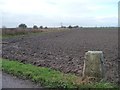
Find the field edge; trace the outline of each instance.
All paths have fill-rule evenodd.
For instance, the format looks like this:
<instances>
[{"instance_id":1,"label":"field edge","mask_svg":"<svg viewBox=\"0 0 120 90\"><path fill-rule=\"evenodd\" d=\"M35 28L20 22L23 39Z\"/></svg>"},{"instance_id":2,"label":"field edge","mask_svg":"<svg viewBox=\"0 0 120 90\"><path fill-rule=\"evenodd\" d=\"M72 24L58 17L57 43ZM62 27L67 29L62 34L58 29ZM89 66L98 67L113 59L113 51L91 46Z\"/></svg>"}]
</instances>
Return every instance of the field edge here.
<instances>
[{"instance_id":1,"label":"field edge","mask_svg":"<svg viewBox=\"0 0 120 90\"><path fill-rule=\"evenodd\" d=\"M115 88L116 86L110 83L104 82L99 82L95 83L87 84L84 83L84 85L81 81L81 78L71 74L65 74L59 71L51 70L53 69L43 67L39 67L29 64L24 64L17 61L11 60L0 58L0 62L2 63L2 70L7 73L20 77L25 79L29 79L38 84L40 83L43 87L56 88Z\"/></svg>"}]
</instances>

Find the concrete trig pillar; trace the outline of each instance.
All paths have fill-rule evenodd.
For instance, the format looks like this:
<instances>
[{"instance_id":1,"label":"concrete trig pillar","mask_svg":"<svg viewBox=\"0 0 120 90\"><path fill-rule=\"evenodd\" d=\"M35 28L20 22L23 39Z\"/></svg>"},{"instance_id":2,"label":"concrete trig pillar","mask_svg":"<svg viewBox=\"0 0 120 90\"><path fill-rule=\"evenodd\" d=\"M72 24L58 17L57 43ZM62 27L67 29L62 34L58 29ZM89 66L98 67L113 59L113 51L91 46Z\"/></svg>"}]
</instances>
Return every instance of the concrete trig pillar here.
<instances>
[{"instance_id":1,"label":"concrete trig pillar","mask_svg":"<svg viewBox=\"0 0 120 90\"><path fill-rule=\"evenodd\" d=\"M85 76L89 77L93 77L97 78L97 80L103 79L105 75L105 70L104 63L103 52L101 51L89 51L85 53L84 67L83 70L83 77L87 77Z\"/></svg>"}]
</instances>

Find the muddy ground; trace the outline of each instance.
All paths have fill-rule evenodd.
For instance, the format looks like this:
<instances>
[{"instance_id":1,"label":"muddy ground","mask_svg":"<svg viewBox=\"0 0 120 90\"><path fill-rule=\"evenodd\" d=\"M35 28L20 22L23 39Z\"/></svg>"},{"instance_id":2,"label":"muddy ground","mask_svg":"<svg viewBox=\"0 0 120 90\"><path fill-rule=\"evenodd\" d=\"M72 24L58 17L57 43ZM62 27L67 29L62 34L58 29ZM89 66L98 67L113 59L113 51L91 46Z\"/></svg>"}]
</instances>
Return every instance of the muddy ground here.
<instances>
[{"instance_id":1,"label":"muddy ground","mask_svg":"<svg viewBox=\"0 0 120 90\"><path fill-rule=\"evenodd\" d=\"M37 35L37 34L30 36L32 35L28 35L14 38L4 39L3 38L3 42L7 42L8 43L3 43L2 50L2 57L10 59L18 60L25 63L30 63L38 66L49 67L54 69L59 70L65 73L74 73L79 76L83 75L82 74L83 64L85 52L89 51L90 50L100 50L104 52L105 64L106 68L106 72L107 80L111 82L117 82L118 78L118 72L117 68L118 64L117 62L118 48L118 33L117 29L113 29L109 30L107 29L105 30L101 29L102 30L96 29L98 30L92 29L80 29L76 30L74 29L72 30L57 32L42 33Z\"/></svg>"}]
</instances>

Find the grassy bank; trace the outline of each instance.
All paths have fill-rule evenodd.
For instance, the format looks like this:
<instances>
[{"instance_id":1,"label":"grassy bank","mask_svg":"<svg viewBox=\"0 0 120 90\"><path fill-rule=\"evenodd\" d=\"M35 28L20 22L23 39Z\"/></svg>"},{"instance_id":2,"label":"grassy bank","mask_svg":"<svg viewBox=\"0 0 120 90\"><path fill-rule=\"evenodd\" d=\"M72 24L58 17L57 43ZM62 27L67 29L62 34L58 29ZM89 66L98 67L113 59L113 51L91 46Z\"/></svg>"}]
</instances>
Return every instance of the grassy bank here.
<instances>
[{"instance_id":1,"label":"grassy bank","mask_svg":"<svg viewBox=\"0 0 120 90\"><path fill-rule=\"evenodd\" d=\"M29 79L39 84L39 82L42 86L46 87L55 88L89 88L87 87L94 88L113 88L114 86L112 84L108 83L100 82L102 83L87 84L83 83L85 84L82 83L81 78L76 76L72 74L65 74L58 71L53 70L49 68L41 67L34 66L30 64L24 64L17 61L10 61L5 59L0 59L0 61L2 60L2 70L6 72L17 76L23 78Z\"/></svg>"}]
</instances>

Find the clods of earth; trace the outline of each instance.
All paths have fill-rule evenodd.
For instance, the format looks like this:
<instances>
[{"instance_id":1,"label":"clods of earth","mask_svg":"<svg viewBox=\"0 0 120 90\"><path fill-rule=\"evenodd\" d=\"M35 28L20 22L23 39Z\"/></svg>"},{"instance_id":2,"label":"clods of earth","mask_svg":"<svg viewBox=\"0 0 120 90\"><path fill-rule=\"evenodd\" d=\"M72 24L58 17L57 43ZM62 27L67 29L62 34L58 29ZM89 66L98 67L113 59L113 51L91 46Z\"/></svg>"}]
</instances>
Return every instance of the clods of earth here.
<instances>
[{"instance_id":1,"label":"clods of earth","mask_svg":"<svg viewBox=\"0 0 120 90\"><path fill-rule=\"evenodd\" d=\"M19 37L4 39L3 38L3 42L8 42L2 44L2 57L5 58L13 60L18 60L24 63L30 63L37 66L47 67L64 72L65 73L73 73L79 76L82 76L83 66L84 62L84 58L85 52L93 50L98 51L102 51L104 52L104 56L106 71L106 77L108 81L113 82L117 82L118 80L118 69L117 71L118 63L118 58L117 60L118 54L118 33L117 29L106 29L102 28L104 29L79 29L77 30L73 29L65 31L57 32L51 32L38 34L32 35L27 35Z\"/></svg>"}]
</instances>

